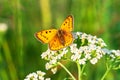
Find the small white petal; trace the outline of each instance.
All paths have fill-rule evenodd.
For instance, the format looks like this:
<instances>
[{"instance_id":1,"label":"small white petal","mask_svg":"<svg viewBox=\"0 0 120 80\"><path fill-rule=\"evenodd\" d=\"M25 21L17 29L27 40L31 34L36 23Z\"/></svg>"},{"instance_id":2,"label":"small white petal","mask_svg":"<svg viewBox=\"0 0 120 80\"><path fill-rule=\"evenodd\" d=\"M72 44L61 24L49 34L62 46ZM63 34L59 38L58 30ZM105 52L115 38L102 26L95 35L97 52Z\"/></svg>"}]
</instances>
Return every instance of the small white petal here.
<instances>
[{"instance_id":1,"label":"small white petal","mask_svg":"<svg viewBox=\"0 0 120 80\"><path fill-rule=\"evenodd\" d=\"M71 56L71 59L74 61L78 60L81 56L79 53L75 53L75 54Z\"/></svg>"},{"instance_id":2,"label":"small white petal","mask_svg":"<svg viewBox=\"0 0 120 80\"><path fill-rule=\"evenodd\" d=\"M31 80L29 78L25 78L27 79L23 79L26 80Z\"/></svg>"},{"instance_id":3,"label":"small white petal","mask_svg":"<svg viewBox=\"0 0 120 80\"><path fill-rule=\"evenodd\" d=\"M47 71L48 69L52 68L52 65L48 63L47 62L45 66L46 68Z\"/></svg>"},{"instance_id":4,"label":"small white petal","mask_svg":"<svg viewBox=\"0 0 120 80\"><path fill-rule=\"evenodd\" d=\"M112 51L115 55L116 56L120 56L120 50L112 50Z\"/></svg>"},{"instance_id":5,"label":"small white petal","mask_svg":"<svg viewBox=\"0 0 120 80\"><path fill-rule=\"evenodd\" d=\"M114 56L116 55L110 54L110 57L114 58L112 59L117 58Z\"/></svg>"},{"instance_id":6,"label":"small white petal","mask_svg":"<svg viewBox=\"0 0 120 80\"><path fill-rule=\"evenodd\" d=\"M0 32L5 32L6 31L8 27L7 24L3 23L0 23Z\"/></svg>"},{"instance_id":7,"label":"small white petal","mask_svg":"<svg viewBox=\"0 0 120 80\"><path fill-rule=\"evenodd\" d=\"M91 59L91 54L87 53L85 56L86 59Z\"/></svg>"},{"instance_id":8,"label":"small white petal","mask_svg":"<svg viewBox=\"0 0 120 80\"><path fill-rule=\"evenodd\" d=\"M57 71L57 67L53 68L51 70L53 73L54 75Z\"/></svg>"},{"instance_id":9,"label":"small white petal","mask_svg":"<svg viewBox=\"0 0 120 80\"><path fill-rule=\"evenodd\" d=\"M58 61L56 59L52 59L52 61L51 59L49 63L52 64L54 64Z\"/></svg>"},{"instance_id":10,"label":"small white petal","mask_svg":"<svg viewBox=\"0 0 120 80\"><path fill-rule=\"evenodd\" d=\"M50 78L46 78L45 80L52 80Z\"/></svg>"},{"instance_id":11,"label":"small white petal","mask_svg":"<svg viewBox=\"0 0 120 80\"><path fill-rule=\"evenodd\" d=\"M86 59L84 57L83 59L79 59L79 64L85 64L86 63Z\"/></svg>"},{"instance_id":12,"label":"small white petal","mask_svg":"<svg viewBox=\"0 0 120 80\"><path fill-rule=\"evenodd\" d=\"M37 71L37 73L39 76L43 76L47 73L41 71Z\"/></svg>"},{"instance_id":13,"label":"small white petal","mask_svg":"<svg viewBox=\"0 0 120 80\"><path fill-rule=\"evenodd\" d=\"M38 76L39 80L44 80L44 77L40 76L39 77Z\"/></svg>"},{"instance_id":14,"label":"small white petal","mask_svg":"<svg viewBox=\"0 0 120 80\"><path fill-rule=\"evenodd\" d=\"M85 33L84 33L81 35L81 39L83 39L87 38L87 34Z\"/></svg>"},{"instance_id":15,"label":"small white petal","mask_svg":"<svg viewBox=\"0 0 120 80\"><path fill-rule=\"evenodd\" d=\"M46 50L48 51L42 53L41 55L42 59L49 55L50 53L50 49Z\"/></svg>"},{"instance_id":16,"label":"small white petal","mask_svg":"<svg viewBox=\"0 0 120 80\"><path fill-rule=\"evenodd\" d=\"M89 61L93 64L96 64L98 60L97 58L94 58Z\"/></svg>"}]
</instances>

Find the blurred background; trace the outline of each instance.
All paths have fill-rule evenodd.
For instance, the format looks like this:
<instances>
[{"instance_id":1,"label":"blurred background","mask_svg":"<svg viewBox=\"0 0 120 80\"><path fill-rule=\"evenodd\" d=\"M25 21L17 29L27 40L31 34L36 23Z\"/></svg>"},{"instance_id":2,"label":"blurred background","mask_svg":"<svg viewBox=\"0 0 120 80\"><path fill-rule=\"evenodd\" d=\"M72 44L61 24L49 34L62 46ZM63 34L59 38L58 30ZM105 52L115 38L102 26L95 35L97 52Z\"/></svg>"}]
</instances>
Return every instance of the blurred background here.
<instances>
[{"instance_id":1,"label":"blurred background","mask_svg":"<svg viewBox=\"0 0 120 80\"><path fill-rule=\"evenodd\" d=\"M68 15L73 15L74 17L74 32L78 31L87 33L88 34L96 35L97 37L101 37L105 42L107 45L108 49L120 49L120 0L0 0L0 80L22 80L26 77L25 76L32 72L39 70L45 71L48 74L45 76L53 78L51 79L54 80L62 80L66 77L70 77L69 76L63 69L59 69L56 75L53 75L50 71L46 71L45 69L45 65L46 61L41 59L41 58L40 54L45 51L47 50L47 44L43 44L38 41L34 36L35 33L41 30L46 29L54 28L58 29L62 23ZM106 68L100 63L98 64L94 65L89 64L86 69L87 73L87 77L88 78L84 77L84 80L100 80L100 79L104 72ZM120 80L120 70L115 70L117 71L111 71L107 76L106 80ZM77 73L77 72L75 63L71 63L66 65L74 75L75 77Z\"/></svg>"}]
</instances>

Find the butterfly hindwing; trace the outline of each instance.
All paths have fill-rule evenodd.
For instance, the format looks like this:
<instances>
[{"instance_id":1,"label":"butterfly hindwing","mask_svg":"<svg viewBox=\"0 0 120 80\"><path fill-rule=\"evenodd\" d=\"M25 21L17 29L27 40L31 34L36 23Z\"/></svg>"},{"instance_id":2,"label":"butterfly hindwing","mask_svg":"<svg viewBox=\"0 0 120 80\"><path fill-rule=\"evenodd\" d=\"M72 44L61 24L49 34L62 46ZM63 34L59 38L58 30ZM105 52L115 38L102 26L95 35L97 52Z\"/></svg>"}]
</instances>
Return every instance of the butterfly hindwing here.
<instances>
[{"instance_id":1,"label":"butterfly hindwing","mask_svg":"<svg viewBox=\"0 0 120 80\"><path fill-rule=\"evenodd\" d=\"M49 48L52 50L58 50L63 48L69 45L73 42L73 37L71 33L69 32L64 32L63 34L59 34L63 36L62 37L64 38L64 44L62 44L60 40L61 40L59 36L58 35L54 36L54 37L49 43Z\"/></svg>"},{"instance_id":2,"label":"butterfly hindwing","mask_svg":"<svg viewBox=\"0 0 120 80\"><path fill-rule=\"evenodd\" d=\"M44 43L48 43L51 39L54 39L52 38L56 35L57 31L56 29L50 29L48 30L43 30L36 33L35 35L37 39Z\"/></svg>"},{"instance_id":3,"label":"butterfly hindwing","mask_svg":"<svg viewBox=\"0 0 120 80\"><path fill-rule=\"evenodd\" d=\"M64 32L64 36L63 34L65 43L64 45L66 46L70 45L73 41L73 36L71 32Z\"/></svg>"},{"instance_id":4,"label":"butterfly hindwing","mask_svg":"<svg viewBox=\"0 0 120 80\"><path fill-rule=\"evenodd\" d=\"M61 43L59 37L57 35L55 36L54 37L49 43L49 48L52 50L58 50L64 47Z\"/></svg>"}]
</instances>

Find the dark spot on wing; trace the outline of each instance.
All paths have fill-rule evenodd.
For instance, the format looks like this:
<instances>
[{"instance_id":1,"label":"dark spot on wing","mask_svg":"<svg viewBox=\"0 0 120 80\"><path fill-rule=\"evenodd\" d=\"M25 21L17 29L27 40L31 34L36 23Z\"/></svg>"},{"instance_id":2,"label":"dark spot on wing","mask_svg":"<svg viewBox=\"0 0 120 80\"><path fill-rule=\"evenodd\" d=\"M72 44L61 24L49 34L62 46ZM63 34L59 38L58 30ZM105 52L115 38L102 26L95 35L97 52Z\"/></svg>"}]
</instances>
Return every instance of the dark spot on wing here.
<instances>
[{"instance_id":1,"label":"dark spot on wing","mask_svg":"<svg viewBox=\"0 0 120 80\"><path fill-rule=\"evenodd\" d=\"M64 25L67 24L67 20L64 24Z\"/></svg>"},{"instance_id":2,"label":"dark spot on wing","mask_svg":"<svg viewBox=\"0 0 120 80\"><path fill-rule=\"evenodd\" d=\"M46 31L46 35L48 32L49 31Z\"/></svg>"},{"instance_id":3,"label":"dark spot on wing","mask_svg":"<svg viewBox=\"0 0 120 80\"><path fill-rule=\"evenodd\" d=\"M50 33L52 32L50 31L49 31Z\"/></svg>"}]
</instances>

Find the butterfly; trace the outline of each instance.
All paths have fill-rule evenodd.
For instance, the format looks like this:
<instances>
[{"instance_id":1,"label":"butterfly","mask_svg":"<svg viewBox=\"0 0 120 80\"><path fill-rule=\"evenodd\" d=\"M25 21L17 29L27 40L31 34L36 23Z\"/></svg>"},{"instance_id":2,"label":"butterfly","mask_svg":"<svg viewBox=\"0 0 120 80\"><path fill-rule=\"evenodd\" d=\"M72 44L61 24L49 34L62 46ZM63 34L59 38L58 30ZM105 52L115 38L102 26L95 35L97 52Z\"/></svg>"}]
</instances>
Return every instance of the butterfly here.
<instances>
[{"instance_id":1,"label":"butterfly","mask_svg":"<svg viewBox=\"0 0 120 80\"><path fill-rule=\"evenodd\" d=\"M58 29L53 29L43 30L36 33L35 32L35 37L40 41L44 43L48 43L50 50L56 51L68 46L73 42L73 36L71 32L73 29L73 19L72 15L69 15L64 21L61 26L60 29L56 30Z\"/></svg>"}]
</instances>

